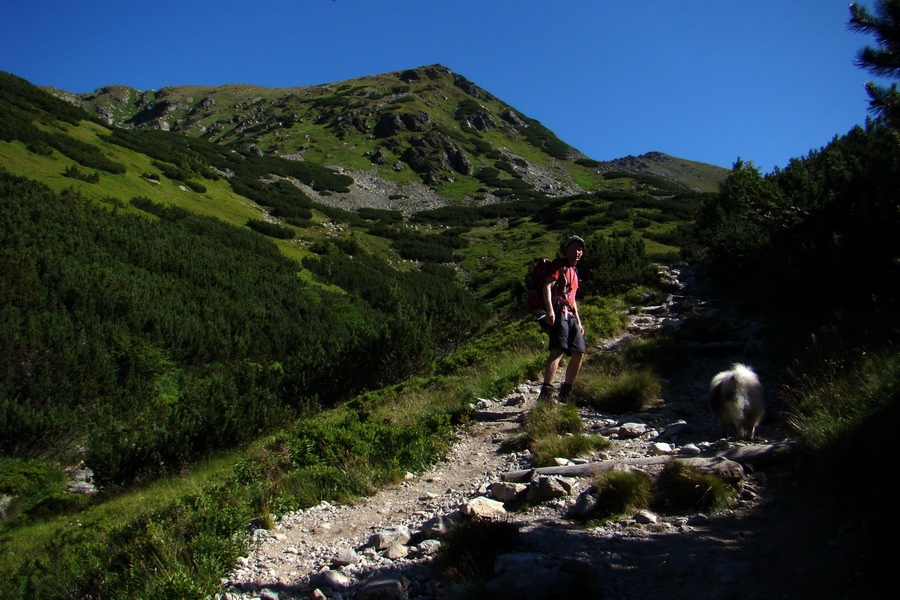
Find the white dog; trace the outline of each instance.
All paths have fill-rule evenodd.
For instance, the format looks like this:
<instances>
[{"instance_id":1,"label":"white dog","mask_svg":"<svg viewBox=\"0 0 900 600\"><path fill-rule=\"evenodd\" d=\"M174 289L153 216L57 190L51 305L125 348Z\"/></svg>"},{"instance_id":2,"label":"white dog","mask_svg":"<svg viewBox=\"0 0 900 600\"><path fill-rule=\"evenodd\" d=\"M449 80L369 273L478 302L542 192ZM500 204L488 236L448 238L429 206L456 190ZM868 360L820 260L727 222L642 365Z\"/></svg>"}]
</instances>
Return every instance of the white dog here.
<instances>
[{"instance_id":1,"label":"white dog","mask_svg":"<svg viewBox=\"0 0 900 600\"><path fill-rule=\"evenodd\" d=\"M756 429L764 417L765 407L762 387L756 374L749 366L735 363L731 370L718 373L711 381L709 404L722 430L723 438L727 436L729 426L734 426L738 437L747 440L754 440Z\"/></svg>"}]
</instances>

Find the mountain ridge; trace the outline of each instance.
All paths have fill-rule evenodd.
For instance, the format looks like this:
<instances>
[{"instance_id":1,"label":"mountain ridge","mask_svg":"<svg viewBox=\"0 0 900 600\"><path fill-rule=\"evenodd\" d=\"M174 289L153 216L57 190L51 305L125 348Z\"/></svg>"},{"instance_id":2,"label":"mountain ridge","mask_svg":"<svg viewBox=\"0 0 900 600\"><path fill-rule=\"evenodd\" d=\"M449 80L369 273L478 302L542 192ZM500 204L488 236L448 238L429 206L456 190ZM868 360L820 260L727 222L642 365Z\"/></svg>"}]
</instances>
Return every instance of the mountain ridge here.
<instances>
[{"instance_id":1,"label":"mountain ridge","mask_svg":"<svg viewBox=\"0 0 900 600\"><path fill-rule=\"evenodd\" d=\"M459 74L439 64L305 87L270 88L248 84L227 84L219 86L172 86L143 91L120 85L103 86L91 93L76 94L52 88L42 89L79 106L110 126L174 131L245 151L311 161L346 171L357 180L370 180L373 174L397 189L419 183L436 195L431 205L443 198L488 203L538 194L554 198L604 187L604 173L615 170L660 176L700 191L714 191L728 170L651 152L636 167L624 159L596 162L556 137L550 130ZM410 188L415 196L429 195L416 185Z\"/></svg>"}]
</instances>

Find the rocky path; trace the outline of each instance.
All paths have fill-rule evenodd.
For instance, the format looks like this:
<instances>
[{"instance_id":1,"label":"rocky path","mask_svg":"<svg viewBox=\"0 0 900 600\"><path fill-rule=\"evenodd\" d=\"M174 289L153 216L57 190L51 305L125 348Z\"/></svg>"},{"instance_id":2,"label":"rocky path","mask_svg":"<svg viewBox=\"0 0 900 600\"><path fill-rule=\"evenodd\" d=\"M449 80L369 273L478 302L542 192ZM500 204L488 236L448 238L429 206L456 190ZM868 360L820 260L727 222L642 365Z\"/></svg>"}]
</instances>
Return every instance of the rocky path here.
<instances>
[{"instance_id":1,"label":"rocky path","mask_svg":"<svg viewBox=\"0 0 900 600\"><path fill-rule=\"evenodd\" d=\"M728 598L746 600L807 597L810 555L802 550L808 542L816 545L815 511L792 513L790 463L746 472L737 504L718 514L639 514L617 521L587 526L568 517L587 483L579 478L562 480L563 491L534 499L508 513L496 498L512 492L501 481L505 472L531 467L527 453L503 452L501 442L518 429L521 417L536 401L538 382L524 382L510 397L478 400L476 421L460 432L447 457L427 472L415 475L351 506L322 505L282 516L273 530L255 531L255 547L224 581L219 600L318 598L373 600L377 598L589 598L698 600ZM637 315L628 337L600 342L592 352L613 352L630 337L655 327L678 326L686 316L675 308L688 306L691 318L726 318L733 332L727 343L691 347L689 366L665 382L661 404L642 414L612 416L581 410L587 428L611 438L614 446L596 461L656 456L667 444L672 455L711 455L736 444L719 438L703 401L710 377L737 359L753 365L767 385L769 399L777 398L773 371L764 358L763 327L702 299L685 273L682 291L664 305L649 308ZM493 518L513 524L519 529L520 549L495 563L496 576L486 590L472 590L442 578L433 561L448 523L464 513L484 514L497 511ZM759 444L786 439L775 402L770 401L768 418L761 427ZM830 597L827 589L815 597Z\"/></svg>"}]
</instances>

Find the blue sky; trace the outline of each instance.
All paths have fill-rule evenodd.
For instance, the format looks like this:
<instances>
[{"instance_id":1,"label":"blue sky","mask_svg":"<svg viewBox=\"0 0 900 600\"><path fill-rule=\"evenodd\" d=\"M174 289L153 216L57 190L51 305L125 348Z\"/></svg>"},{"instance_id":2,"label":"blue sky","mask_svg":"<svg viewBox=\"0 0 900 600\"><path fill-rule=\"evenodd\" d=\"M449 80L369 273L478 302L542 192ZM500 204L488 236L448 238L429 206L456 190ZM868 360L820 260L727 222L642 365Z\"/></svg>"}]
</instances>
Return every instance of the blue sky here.
<instances>
[{"instance_id":1,"label":"blue sky","mask_svg":"<svg viewBox=\"0 0 900 600\"><path fill-rule=\"evenodd\" d=\"M121 84L144 90L176 85L214 85L241 83L273 87L307 86L439 63L462 75L555 132L564 141L598 161L655 151L730 168L738 157L767 172L824 145L866 119L869 100L862 85L872 77L853 63L858 48L875 43L872 37L847 31L849 0L693 0L476 0L233 0L132 2L87 0L0 0L0 68L39 85L86 93L104 85Z\"/></svg>"}]
</instances>

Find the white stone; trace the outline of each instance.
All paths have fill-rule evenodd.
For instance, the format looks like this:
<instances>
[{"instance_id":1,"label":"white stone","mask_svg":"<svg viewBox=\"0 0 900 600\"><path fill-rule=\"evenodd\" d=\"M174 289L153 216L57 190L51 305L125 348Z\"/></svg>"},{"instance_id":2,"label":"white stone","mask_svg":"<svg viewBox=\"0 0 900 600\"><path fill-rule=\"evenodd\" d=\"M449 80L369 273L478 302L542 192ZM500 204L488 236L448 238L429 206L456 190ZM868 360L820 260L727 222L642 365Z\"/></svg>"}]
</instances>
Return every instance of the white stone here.
<instances>
[{"instance_id":1,"label":"white stone","mask_svg":"<svg viewBox=\"0 0 900 600\"><path fill-rule=\"evenodd\" d=\"M649 446L649 452L654 455L666 455L673 454L674 450L670 444L663 442L655 442Z\"/></svg>"},{"instance_id":2,"label":"white stone","mask_svg":"<svg viewBox=\"0 0 900 600\"><path fill-rule=\"evenodd\" d=\"M497 518L505 515L506 511L502 502L490 499L483 496L479 496L463 504L460 511L465 515L483 518Z\"/></svg>"},{"instance_id":3,"label":"white stone","mask_svg":"<svg viewBox=\"0 0 900 600\"><path fill-rule=\"evenodd\" d=\"M634 517L635 521L642 524L653 524L658 523L659 517L653 513L649 511L645 510L640 510Z\"/></svg>"}]
</instances>

